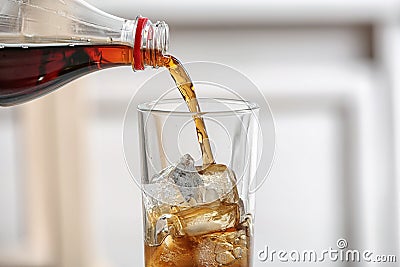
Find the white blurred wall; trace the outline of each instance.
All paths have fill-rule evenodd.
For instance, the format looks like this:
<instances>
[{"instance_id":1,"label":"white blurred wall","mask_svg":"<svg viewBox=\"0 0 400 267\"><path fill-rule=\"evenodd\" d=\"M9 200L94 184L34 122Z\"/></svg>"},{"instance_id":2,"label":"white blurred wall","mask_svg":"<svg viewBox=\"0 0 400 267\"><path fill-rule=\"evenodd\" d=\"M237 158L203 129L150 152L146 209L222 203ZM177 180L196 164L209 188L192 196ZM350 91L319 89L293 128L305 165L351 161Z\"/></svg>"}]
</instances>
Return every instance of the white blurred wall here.
<instances>
[{"instance_id":1,"label":"white blurred wall","mask_svg":"<svg viewBox=\"0 0 400 267\"><path fill-rule=\"evenodd\" d=\"M369 249L377 253L397 255L399 262L398 201L399 188L396 155L398 148L399 110L395 105L399 100L400 82L396 75L400 67L394 58L400 50L399 1L311 1L266 1L226 2L204 1L200 4L180 1L133 3L129 1L108 1L90 0L92 4L116 15L133 18L138 14L167 21L171 29L171 52L185 62L199 60L215 61L235 67L254 81L270 102L275 117L277 144L275 164L267 181L258 192L257 203L255 253L266 245L277 250L326 249L336 245L337 238L345 238L353 249ZM0 109L0 266L100 266L109 267L139 266L143 256L140 193L126 169L122 152L122 123L126 106L137 88L153 74L152 70L133 74L130 68L117 68L92 74L35 103L10 109ZM37 126L48 135L37 137L44 148L30 146L36 139L21 133L27 129L36 132L32 124L38 121ZM31 166L36 155L48 159L54 168L47 172L45 160L41 160L40 167ZM329 265L326 261L319 266L364 266L364 264L335 262ZM254 257L254 266L268 266ZM53 111L52 118L39 118ZM34 110L35 116L27 116L27 110ZM30 169L39 178L32 178ZM38 194L44 198L29 198ZM28 251L31 246L41 249ZM274 263L270 266L291 265ZM26 153L27 145L32 153Z\"/></svg>"}]
</instances>

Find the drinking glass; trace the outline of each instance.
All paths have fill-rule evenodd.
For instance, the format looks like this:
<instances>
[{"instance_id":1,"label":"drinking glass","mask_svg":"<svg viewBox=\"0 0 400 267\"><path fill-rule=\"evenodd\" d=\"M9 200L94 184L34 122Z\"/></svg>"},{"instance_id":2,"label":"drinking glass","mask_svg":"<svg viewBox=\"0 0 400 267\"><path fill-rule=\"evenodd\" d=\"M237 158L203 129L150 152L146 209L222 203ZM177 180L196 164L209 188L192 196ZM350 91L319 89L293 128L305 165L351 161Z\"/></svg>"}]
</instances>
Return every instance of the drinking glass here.
<instances>
[{"instance_id":1,"label":"drinking glass","mask_svg":"<svg viewBox=\"0 0 400 267\"><path fill-rule=\"evenodd\" d=\"M260 128L258 118L259 108L257 104L238 99L198 98L201 113L189 112L185 102L181 99L165 99L139 104L137 108L138 112L141 165L141 181L144 229L145 266L236 266L245 267L252 266L253 244L253 224L255 212L255 197L256 175ZM193 118L203 117L215 164L203 164L201 151Z\"/></svg>"}]
</instances>

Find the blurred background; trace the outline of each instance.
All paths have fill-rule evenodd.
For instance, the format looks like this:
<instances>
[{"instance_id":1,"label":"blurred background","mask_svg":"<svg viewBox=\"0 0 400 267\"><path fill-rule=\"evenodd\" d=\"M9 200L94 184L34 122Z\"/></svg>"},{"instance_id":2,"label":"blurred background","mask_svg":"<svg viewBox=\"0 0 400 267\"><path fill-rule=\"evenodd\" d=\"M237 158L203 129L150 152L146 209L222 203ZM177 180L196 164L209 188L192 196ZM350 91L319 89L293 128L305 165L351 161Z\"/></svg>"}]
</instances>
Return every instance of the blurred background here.
<instances>
[{"instance_id":1,"label":"blurred background","mask_svg":"<svg viewBox=\"0 0 400 267\"><path fill-rule=\"evenodd\" d=\"M227 64L249 76L269 100L275 117L277 142L275 163L267 181L257 193L257 203L255 253L265 248L291 250L313 249L317 251L336 247L336 240L345 237L351 249L368 249L377 254L396 255L399 263L399 231L400 75L400 0L346 0L217 1L205 0L200 3L176 0L165 1L89 0L91 4L109 13L132 20L139 14L154 20L165 20L170 26L170 51L184 62L208 60ZM124 112L134 92L155 70L133 73L130 67L101 71L84 77L41 99L16 107L0 109L0 266L109 267L140 266L143 258L142 224L140 192L129 175L122 154L122 135ZM324 262L310 264L321 266L365 266L365 263ZM267 263L258 261L255 254L253 266L308 265L303 263ZM399 266L398 262L384 265ZM377 263L368 266L382 266Z\"/></svg>"}]
</instances>

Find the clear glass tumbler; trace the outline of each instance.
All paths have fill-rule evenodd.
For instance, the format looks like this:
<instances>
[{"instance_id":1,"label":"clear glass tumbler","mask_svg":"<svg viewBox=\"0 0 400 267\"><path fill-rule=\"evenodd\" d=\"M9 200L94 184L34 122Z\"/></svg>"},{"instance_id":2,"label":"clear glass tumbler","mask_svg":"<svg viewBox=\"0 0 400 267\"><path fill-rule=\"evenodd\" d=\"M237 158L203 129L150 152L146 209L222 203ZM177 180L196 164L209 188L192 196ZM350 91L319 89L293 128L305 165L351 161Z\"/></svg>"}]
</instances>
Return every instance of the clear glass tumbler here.
<instances>
[{"instance_id":1,"label":"clear glass tumbler","mask_svg":"<svg viewBox=\"0 0 400 267\"><path fill-rule=\"evenodd\" d=\"M198 100L202 111L200 114L188 112L186 104L182 99L166 99L138 105L142 172L141 176L143 205L144 229L145 266L234 266L247 267L252 265L253 245L253 228L255 201L254 191L259 139L258 105L242 100L207 98ZM215 163L210 165L203 165L201 152L193 119L197 116L203 116Z\"/></svg>"}]
</instances>

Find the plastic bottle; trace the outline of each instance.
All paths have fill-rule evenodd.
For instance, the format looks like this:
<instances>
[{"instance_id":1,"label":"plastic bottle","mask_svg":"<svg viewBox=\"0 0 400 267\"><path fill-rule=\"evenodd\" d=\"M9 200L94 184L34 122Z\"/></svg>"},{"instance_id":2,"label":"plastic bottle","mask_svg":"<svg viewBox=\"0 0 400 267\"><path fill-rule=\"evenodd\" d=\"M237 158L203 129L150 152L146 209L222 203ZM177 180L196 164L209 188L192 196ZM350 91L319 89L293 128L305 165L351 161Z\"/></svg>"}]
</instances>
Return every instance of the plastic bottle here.
<instances>
[{"instance_id":1,"label":"plastic bottle","mask_svg":"<svg viewBox=\"0 0 400 267\"><path fill-rule=\"evenodd\" d=\"M131 65L135 71L144 69L148 66L157 67L161 65L159 58L168 50L168 26L163 22L153 23L145 17L138 17L134 20L129 20L110 15L80 0L0 0L1 4L0 12L0 106L8 106L22 103L54 91L69 82L91 72L107 68L126 65Z\"/></svg>"}]
</instances>

